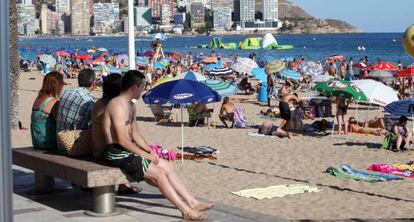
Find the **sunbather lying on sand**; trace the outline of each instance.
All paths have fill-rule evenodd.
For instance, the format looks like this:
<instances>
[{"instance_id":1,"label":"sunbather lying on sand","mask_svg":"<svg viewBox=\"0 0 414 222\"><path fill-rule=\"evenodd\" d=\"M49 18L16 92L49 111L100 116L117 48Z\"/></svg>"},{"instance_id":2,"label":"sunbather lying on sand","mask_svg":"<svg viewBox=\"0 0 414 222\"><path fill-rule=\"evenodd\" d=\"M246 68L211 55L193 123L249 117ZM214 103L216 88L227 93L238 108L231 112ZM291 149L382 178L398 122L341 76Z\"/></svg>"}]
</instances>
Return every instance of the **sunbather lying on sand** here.
<instances>
[{"instance_id":1,"label":"sunbather lying on sand","mask_svg":"<svg viewBox=\"0 0 414 222\"><path fill-rule=\"evenodd\" d=\"M267 108L263 109L259 112L262 114L269 117L274 118L278 116L279 114L279 110L277 109L265 109Z\"/></svg>"},{"instance_id":2,"label":"sunbather lying on sand","mask_svg":"<svg viewBox=\"0 0 414 222\"><path fill-rule=\"evenodd\" d=\"M357 121L352 117L350 117L349 120L349 131L355 133L370 134L379 136L384 134L382 131L382 129L377 128L363 127L359 126Z\"/></svg>"},{"instance_id":3,"label":"sunbather lying on sand","mask_svg":"<svg viewBox=\"0 0 414 222\"><path fill-rule=\"evenodd\" d=\"M371 128L378 128L383 129L385 128L384 119L385 118L379 118L375 117L375 118L364 122L360 122L355 119L354 117L350 117L349 121L350 119L357 121L358 125L362 127Z\"/></svg>"},{"instance_id":4,"label":"sunbather lying on sand","mask_svg":"<svg viewBox=\"0 0 414 222\"><path fill-rule=\"evenodd\" d=\"M279 127L278 127L271 121L264 121L261 125L258 130L258 133L273 136L277 136L283 138L283 137L287 137L290 139L292 139L292 134L283 130Z\"/></svg>"}]
</instances>

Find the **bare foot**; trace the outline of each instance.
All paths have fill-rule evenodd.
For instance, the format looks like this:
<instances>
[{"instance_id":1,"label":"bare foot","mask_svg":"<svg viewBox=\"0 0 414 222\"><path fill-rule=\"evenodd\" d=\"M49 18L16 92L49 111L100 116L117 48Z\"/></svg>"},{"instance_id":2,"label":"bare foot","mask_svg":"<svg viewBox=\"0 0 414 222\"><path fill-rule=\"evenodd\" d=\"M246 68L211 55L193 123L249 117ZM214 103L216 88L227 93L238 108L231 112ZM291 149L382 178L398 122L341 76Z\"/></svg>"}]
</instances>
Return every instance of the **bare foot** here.
<instances>
[{"instance_id":1,"label":"bare foot","mask_svg":"<svg viewBox=\"0 0 414 222\"><path fill-rule=\"evenodd\" d=\"M214 207L214 204L210 203L203 203L201 202L193 208L194 210L201 211L205 211L210 209Z\"/></svg>"},{"instance_id":2,"label":"bare foot","mask_svg":"<svg viewBox=\"0 0 414 222\"><path fill-rule=\"evenodd\" d=\"M290 133L288 133L287 137L290 139L292 139L292 134Z\"/></svg>"},{"instance_id":3,"label":"bare foot","mask_svg":"<svg viewBox=\"0 0 414 222\"><path fill-rule=\"evenodd\" d=\"M184 220L201 221L206 219L207 217L206 213L200 212L195 210L191 210L191 211L187 213L183 213L182 216L182 217Z\"/></svg>"}]
</instances>

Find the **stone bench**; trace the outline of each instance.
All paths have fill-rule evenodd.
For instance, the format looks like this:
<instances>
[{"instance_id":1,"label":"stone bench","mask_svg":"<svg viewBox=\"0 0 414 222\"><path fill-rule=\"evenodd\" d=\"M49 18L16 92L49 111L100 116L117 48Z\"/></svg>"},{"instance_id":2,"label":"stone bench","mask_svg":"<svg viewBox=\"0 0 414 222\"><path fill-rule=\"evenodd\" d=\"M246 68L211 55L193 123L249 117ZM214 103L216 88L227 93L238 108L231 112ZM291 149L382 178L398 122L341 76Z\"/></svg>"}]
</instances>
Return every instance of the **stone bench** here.
<instances>
[{"instance_id":1,"label":"stone bench","mask_svg":"<svg viewBox=\"0 0 414 222\"><path fill-rule=\"evenodd\" d=\"M46 193L54 191L54 177L59 178L63 180L68 181L83 187L93 188L93 211L85 211L86 214L94 216L110 216L118 214L115 207L115 185L127 183L133 180L128 179L120 169L107 166L94 162L92 158L72 158L52 152L42 151L31 148L16 148L12 150L13 160L13 164L29 169L34 171L35 181L34 191L40 193Z\"/></svg>"}]
</instances>

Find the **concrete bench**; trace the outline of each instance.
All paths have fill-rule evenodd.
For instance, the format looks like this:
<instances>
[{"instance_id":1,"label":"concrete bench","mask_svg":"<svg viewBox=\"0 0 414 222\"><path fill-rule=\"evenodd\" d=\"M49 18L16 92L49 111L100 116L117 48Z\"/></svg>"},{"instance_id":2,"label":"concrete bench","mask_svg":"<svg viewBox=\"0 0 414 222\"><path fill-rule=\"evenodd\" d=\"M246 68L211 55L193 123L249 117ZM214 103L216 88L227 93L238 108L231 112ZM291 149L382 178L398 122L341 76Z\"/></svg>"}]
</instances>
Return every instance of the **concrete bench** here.
<instances>
[{"instance_id":1,"label":"concrete bench","mask_svg":"<svg viewBox=\"0 0 414 222\"><path fill-rule=\"evenodd\" d=\"M93 211L85 211L86 214L94 216L110 216L118 214L115 207L115 185L120 184L128 183L133 180L127 178L125 174L120 169L107 166L94 162L92 158L72 158L52 152L42 151L36 150L32 148L16 148L12 150L13 160L13 164L29 169L34 171L35 181L34 191L41 193L46 193L54 191L54 177L59 178L63 180L68 181L83 187L93 188Z\"/></svg>"}]
</instances>

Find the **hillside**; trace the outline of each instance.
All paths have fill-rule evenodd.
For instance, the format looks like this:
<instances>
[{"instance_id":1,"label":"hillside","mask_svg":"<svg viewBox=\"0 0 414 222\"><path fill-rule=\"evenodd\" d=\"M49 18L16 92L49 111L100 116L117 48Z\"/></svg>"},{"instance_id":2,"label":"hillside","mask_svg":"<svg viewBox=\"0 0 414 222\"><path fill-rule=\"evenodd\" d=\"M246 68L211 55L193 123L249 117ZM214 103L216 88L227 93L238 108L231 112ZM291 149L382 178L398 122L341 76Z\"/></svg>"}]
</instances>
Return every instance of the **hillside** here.
<instances>
[{"instance_id":1,"label":"hillside","mask_svg":"<svg viewBox=\"0 0 414 222\"><path fill-rule=\"evenodd\" d=\"M312 16L298 6L292 3L287 0L279 0L279 18L283 23L282 27L279 31L286 34L317 33L358 33L362 31L354 27L348 23L344 21L337 20L331 19L319 19Z\"/></svg>"}]
</instances>

